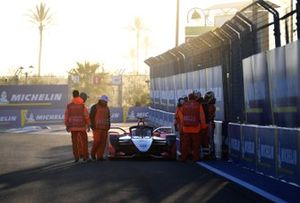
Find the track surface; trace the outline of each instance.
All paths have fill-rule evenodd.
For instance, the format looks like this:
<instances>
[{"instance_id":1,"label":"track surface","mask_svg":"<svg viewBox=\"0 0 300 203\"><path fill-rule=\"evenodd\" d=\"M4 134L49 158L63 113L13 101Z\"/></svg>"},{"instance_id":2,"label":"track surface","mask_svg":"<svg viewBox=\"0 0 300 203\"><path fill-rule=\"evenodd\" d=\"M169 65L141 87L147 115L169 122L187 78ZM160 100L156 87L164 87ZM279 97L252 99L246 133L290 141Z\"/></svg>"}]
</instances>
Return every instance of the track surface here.
<instances>
[{"instance_id":1,"label":"track surface","mask_svg":"<svg viewBox=\"0 0 300 203\"><path fill-rule=\"evenodd\" d=\"M71 140L69 135L63 131L49 132L46 130L40 132L11 134L12 133L0 133L0 202L121 202L244 202L269 202L260 196L237 185L230 182L225 179L214 174L194 163L183 163L175 161L141 160L120 160L85 163L73 163L73 159L71 151ZM88 141L92 141L91 134Z\"/></svg>"}]
</instances>

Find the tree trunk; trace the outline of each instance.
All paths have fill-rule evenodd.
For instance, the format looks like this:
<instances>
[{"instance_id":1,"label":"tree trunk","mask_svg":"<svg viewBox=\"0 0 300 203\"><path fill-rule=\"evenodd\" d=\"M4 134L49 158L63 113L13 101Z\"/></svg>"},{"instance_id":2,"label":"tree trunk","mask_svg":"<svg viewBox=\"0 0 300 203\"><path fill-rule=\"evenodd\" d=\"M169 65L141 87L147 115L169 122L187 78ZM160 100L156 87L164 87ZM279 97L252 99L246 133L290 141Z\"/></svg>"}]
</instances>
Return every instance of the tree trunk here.
<instances>
[{"instance_id":1,"label":"tree trunk","mask_svg":"<svg viewBox=\"0 0 300 203\"><path fill-rule=\"evenodd\" d=\"M41 72L41 65L42 49L42 45L43 31L43 27L41 24L39 27L40 40L39 45L39 49L38 64L38 75L40 78Z\"/></svg>"}]
</instances>

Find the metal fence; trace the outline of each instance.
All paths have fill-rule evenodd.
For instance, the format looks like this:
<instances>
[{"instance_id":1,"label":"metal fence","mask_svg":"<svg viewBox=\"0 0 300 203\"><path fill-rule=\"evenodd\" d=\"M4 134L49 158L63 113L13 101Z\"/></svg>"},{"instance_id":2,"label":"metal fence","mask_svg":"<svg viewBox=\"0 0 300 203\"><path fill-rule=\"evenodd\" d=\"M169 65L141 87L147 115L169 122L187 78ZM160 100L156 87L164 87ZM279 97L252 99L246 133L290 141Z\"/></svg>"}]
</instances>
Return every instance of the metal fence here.
<instances>
[{"instance_id":1,"label":"metal fence","mask_svg":"<svg viewBox=\"0 0 300 203\"><path fill-rule=\"evenodd\" d=\"M244 97L243 84L243 79L242 60L252 55L277 47L287 44L298 39L300 35L299 27L297 22L300 22L299 17L300 10L298 1L294 10L293 8L284 15L280 16L276 5L265 1L260 0L251 4L243 9L220 27L192 39L185 43L157 56L149 58L144 62L150 66L150 79L172 76L177 74L190 72L215 66L221 65L223 69L224 105L225 116L224 120L233 122L244 121L244 103L242 102Z\"/></svg>"}]
</instances>

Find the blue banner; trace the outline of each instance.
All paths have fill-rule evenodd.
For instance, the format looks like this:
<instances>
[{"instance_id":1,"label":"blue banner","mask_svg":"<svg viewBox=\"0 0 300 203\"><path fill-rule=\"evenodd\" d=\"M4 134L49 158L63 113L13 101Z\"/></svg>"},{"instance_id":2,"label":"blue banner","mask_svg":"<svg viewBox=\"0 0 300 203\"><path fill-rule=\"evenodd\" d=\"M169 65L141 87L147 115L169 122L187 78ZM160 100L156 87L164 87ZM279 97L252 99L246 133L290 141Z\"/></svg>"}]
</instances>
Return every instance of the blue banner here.
<instances>
[{"instance_id":1,"label":"blue banner","mask_svg":"<svg viewBox=\"0 0 300 203\"><path fill-rule=\"evenodd\" d=\"M215 67L214 67L206 69L207 87L207 91L213 91L215 95L216 99L216 114L215 119L218 120L224 120L224 107L223 88L223 79L222 68L221 66L217 66Z\"/></svg>"},{"instance_id":2,"label":"blue banner","mask_svg":"<svg viewBox=\"0 0 300 203\"><path fill-rule=\"evenodd\" d=\"M269 175L275 177L276 177L276 170L275 168L276 166L275 161L276 163L275 150L277 145L276 144L276 132L275 128L271 127L267 127L257 126L257 171L261 172L265 175Z\"/></svg>"},{"instance_id":3,"label":"blue banner","mask_svg":"<svg viewBox=\"0 0 300 203\"><path fill-rule=\"evenodd\" d=\"M1 110L0 119L0 129L4 129L11 128L15 127L20 126L20 121L21 123L20 117L20 111L18 110Z\"/></svg>"},{"instance_id":4,"label":"blue banner","mask_svg":"<svg viewBox=\"0 0 300 203\"><path fill-rule=\"evenodd\" d=\"M128 111L127 117L126 121L137 121L137 118L140 117L149 117L149 108L147 107L130 107Z\"/></svg>"},{"instance_id":5,"label":"blue banner","mask_svg":"<svg viewBox=\"0 0 300 203\"><path fill-rule=\"evenodd\" d=\"M111 119L110 119L112 123L116 123L123 122L123 108L119 107L113 107L115 108L110 108L110 115Z\"/></svg>"},{"instance_id":6,"label":"blue banner","mask_svg":"<svg viewBox=\"0 0 300 203\"><path fill-rule=\"evenodd\" d=\"M235 161L239 162L240 161L241 153L241 125L239 124L233 123L229 123L228 126L229 145L229 154L231 158Z\"/></svg>"},{"instance_id":7,"label":"blue banner","mask_svg":"<svg viewBox=\"0 0 300 203\"><path fill-rule=\"evenodd\" d=\"M299 114L298 105L299 105L297 88L299 88L299 84L298 82L300 78L299 74L298 65L294 67L292 66L286 67L286 59L290 59L293 55L289 50L289 46L286 51L284 47L280 47L275 49L268 52L268 65L270 88L271 94L272 108L274 124L278 126L289 127L295 127L299 126ZM291 53L291 56L285 56L285 50L287 53Z\"/></svg>"},{"instance_id":8,"label":"blue banner","mask_svg":"<svg viewBox=\"0 0 300 203\"><path fill-rule=\"evenodd\" d=\"M283 179L287 181L296 183L300 186L300 136L299 131L298 129L278 128L278 147L277 151L278 155L277 168L278 174L278 178Z\"/></svg>"},{"instance_id":9,"label":"blue banner","mask_svg":"<svg viewBox=\"0 0 300 203\"><path fill-rule=\"evenodd\" d=\"M200 86L200 91L202 95L206 94L204 93L207 92L207 82L206 69L202 69L200 70L199 71L199 81L200 85L199 88Z\"/></svg>"},{"instance_id":10,"label":"blue banner","mask_svg":"<svg viewBox=\"0 0 300 203\"><path fill-rule=\"evenodd\" d=\"M38 125L60 124L63 124L64 118L64 113L65 109L23 109L19 112L21 112L21 127L27 126Z\"/></svg>"},{"instance_id":11,"label":"blue banner","mask_svg":"<svg viewBox=\"0 0 300 203\"><path fill-rule=\"evenodd\" d=\"M251 125L241 125L242 131L242 137L241 150L241 154L242 164L251 169L256 170L256 155L257 157L256 150L257 146L256 145L256 132L257 126Z\"/></svg>"},{"instance_id":12,"label":"blue banner","mask_svg":"<svg viewBox=\"0 0 300 203\"><path fill-rule=\"evenodd\" d=\"M243 67L244 87L245 109L246 122L250 124L267 125L272 124L272 118L271 105L269 91L268 77L266 57L265 53L262 53L255 55L243 60Z\"/></svg>"},{"instance_id":13,"label":"blue banner","mask_svg":"<svg viewBox=\"0 0 300 203\"><path fill-rule=\"evenodd\" d=\"M0 86L0 110L14 109L18 109L30 107L39 108L64 108L68 102L68 85L8 85Z\"/></svg>"}]
</instances>

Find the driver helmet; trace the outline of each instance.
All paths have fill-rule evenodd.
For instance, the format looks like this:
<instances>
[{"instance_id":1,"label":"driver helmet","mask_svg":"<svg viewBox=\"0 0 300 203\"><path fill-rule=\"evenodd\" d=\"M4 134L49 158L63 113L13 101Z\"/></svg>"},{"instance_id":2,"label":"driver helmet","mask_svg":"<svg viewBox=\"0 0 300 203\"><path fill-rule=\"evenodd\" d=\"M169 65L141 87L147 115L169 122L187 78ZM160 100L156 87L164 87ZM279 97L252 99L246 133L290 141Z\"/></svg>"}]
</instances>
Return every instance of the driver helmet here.
<instances>
[{"instance_id":1,"label":"driver helmet","mask_svg":"<svg viewBox=\"0 0 300 203\"><path fill-rule=\"evenodd\" d=\"M204 99L206 102L210 104L214 104L216 100L215 97L214 92L212 91L208 91L205 95Z\"/></svg>"}]
</instances>

